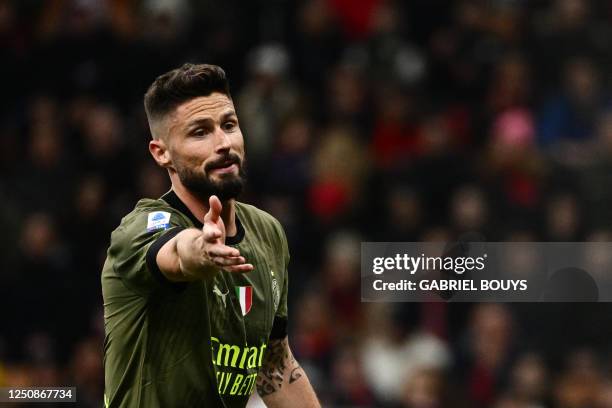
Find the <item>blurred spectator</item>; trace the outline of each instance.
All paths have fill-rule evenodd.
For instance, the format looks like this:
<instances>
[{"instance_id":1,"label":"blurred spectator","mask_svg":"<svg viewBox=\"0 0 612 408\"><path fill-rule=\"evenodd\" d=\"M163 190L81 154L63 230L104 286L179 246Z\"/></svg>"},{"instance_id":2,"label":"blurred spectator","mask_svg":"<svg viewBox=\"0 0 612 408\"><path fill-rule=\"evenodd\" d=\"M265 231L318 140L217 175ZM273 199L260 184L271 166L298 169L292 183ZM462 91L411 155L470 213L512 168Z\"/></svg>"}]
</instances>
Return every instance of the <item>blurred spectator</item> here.
<instances>
[{"instance_id":1,"label":"blurred spectator","mask_svg":"<svg viewBox=\"0 0 612 408\"><path fill-rule=\"evenodd\" d=\"M372 31L368 41L368 74L380 83L386 83L392 80L404 86L416 86L422 82L426 74L426 61L424 55L417 47L406 40L405 31L406 25L403 19L404 14L399 2L393 1L381 1L371 15L371 27Z\"/></svg>"},{"instance_id":2,"label":"blurred spectator","mask_svg":"<svg viewBox=\"0 0 612 408\"><path fill-rule=\"evenodd\" d=\"M311 175L311 148L313 141L313 124L305 117L296 115L288 117L280 127L273 154L271 158L272 162L268 171L269 180L266 187L276 192L289 193L295 200L303 198L306 188L310 181Z\"/></svg>"},{"instance_id":3,"label":"blurred spectator","mask_svg":"<svg viewBox=\"0 0 612 408\"><path fill-rule=\"evenodd\" d=\"M21 343L20 337L32 332L44 331L51 334L54 342L60 343L68 339L74 334L70 331L71 321L74 315L73 305L75 289L70 283L72 279L73 269L72 257L57 230L58 225L53 217L46 213L35 213L28 216L24 221L23 228L19 241L19 260L17 273L11 285L14 289L9 295L8 305L22 304L26 305L19 316L13 315L8 317L12 327L11 334L14 345Z\"/></svg>"},{"instance_id":4,"label":"blurred spectator","mask_svg":"<svg viewBox=\"0 0 612 408\"><path fill-rule=\"evenodd\" d=\"M469 186L465 186L458 189L451 199L451 222L458 232L466 232L475 231L482 232L488 217L488 206L486 200L482 191L477 188Z\"/></svg>"},{"instance_id":5,"label":"blurred spectator","mask_svg":"<svg viewBox=\"0 0 612 408\"><path fill-rule=\"evenodd\" d=\"M588 210L588 221L590 225L596 225L600 223L607 225L610 220L610 213L604 203L609 202L608 189L601 187L608 184L608 181L612 174L612 110L608 108L599 115L595 124L596 129L596 133L592 144L588 146L589 153L588 158L578 170L578 176L577 181L582 187L583 197Z\"/></svg>"},{"instance_id":6,"label":"blurred spectator","mask_svg":"<svg viewBox=\"0 0 612 408\"><path fill-rule=\"evenodd\" d=\"M377 95L378 104L377 108L380 112L377 116L372 137L372 150L373 158L377 166L382 169L394 169L400 167L406 160L419 152L419 136L417 123L411 122L414 101L406 92L397 87L382 88Z\"/></svg>"},{"instance_id":7,"label":"blurred spectator","mask_svg":"<svg viewBox=\"0 0 612 408\"><path fill-rule=\"evenodd\" d=\"M346 232L339 232L335 235L331 236L325 247L326 252L321 271L321 280L324 284L326 294L337 321L335 330L338 335L349 335L362 325L362 309L359 301L360 293L360 240L357 235Z\"/></svg>"},{"instance_id":8,"label":"blurred spectator","mask_svg":"<svg viewBox=\"0 0 612 408\"><path fill-rule=\"evenodd\" d=\"M368 86L364 70L366 57L363 50L359 48L351 48L346 51L341 62L333 70L328 77L327 94L324 99L327 105L324 114L327 121L334 125L343 126L366 126L368 117L366 109Z\"/></svg>"},{"instance_id":9,"label":"blurred spectator","mask_svg":"<svg viewBox=\"0 0 612 408\"><path fill-rule=\"evenodd\" d=\"M293 341L292 341L296 356L302 361L311 362L317 365L322 365L327 369L326 364L329 360L335 341L332 325L334 318L333 314L328 313L331 309L322 295L313 291L305 293L301 298L298 310L295 311L296 315L296 320Z\"/></svg>"},{"instance_id":10,"label":"blurred spectator","mask_svg":"<svg viewBox=\"0 0 612 408\"><path fill-rule=\"evenodd\" d=\"M340 351L334 358L332 364L331 375L335 380L333 385L334 389L332 400L329 404L335 406L368 407L376 405L376 401L364 376L361 360L359 358L358 349L351 343L339 346Z\"/></svg>"},{"instance_id":11,"label":"blurred spectator","mask_svg":"<svg viewBox=\"0 0 612 408\"><path fill-rule=\"evenodd\" d=\"M501 200L510 211L525 212L533 211L540 202L545 175L545 170L543 160L535 145L535 131L532 117L529 111L519 108L506 110L497 116L491 130L491 140L488 147L487 167L490 172L489 176L502 183L495 188L501 195Z\"/></svg>"},{"instance_id":12,"label":"blurred spectator","mask_svg":"<svg viewBox=\"0 0 612 408\"><path fill-rule=\"evenodd\" d=\"M316 101L323 97L320 89L323 85L337 56L344 44L331 6L327 0L310 0L302 2L297 11L295 31L292 37L292 47L290 51L294 56L294 69L304 85L302 92Z\"/></svg>"},{"instance_id":13,"label":"blurred spectator","mask_svg":"<svg viewBox=\"0 0 612 408\"><path fill-rule=\"evenodd\" d=\"M421 369L416 372L407 380L402 396L402 407L409 408L429 408L444 407L453 404L458 407L462 404L452 399L448 392L445 379L443 375L440 371L431 369Z\"/></svg>"},{"instance_id":14,"label":"blurred spectator","mask_svg":"<svg viewBox=\"0 0 612 408\"><path fill-rule=\"evenodd\" d=\"M362 356L366 378L371 385L377 397L387 403L400 401L402 397L402 389L405 383L423 369L444 369L450 366L449 351L444 343L432 335L414 328L410 330L401 323L396 312L389 306L376 303L366 310L367 329L362 348Z\"/></svg>"},{"instance_id":15,"label":"blurred spectator","mask_svg":"<svg viewBox=\"0 0 612 408\"><path fill-rule=\"evenodd\" d=\"M501 304L483 304L475 306L471 316L469 330L466 337L461 344L465 360L458 365L458 370L463 373L466 389L474 406L485 407L493 403L495 396L500 390L507 365L510 361L513 352L515 335L513 317L507 307Z\"/></svg>"},{"instance_id":16,"label":"blurred spectator","mask_svg":"<svg viewBox=\"0 0 612 408\"><path fill-rule=\"evenodd\" d=\"M383 240L402 242L417 241L425 217L425 209L422 202L422 198L418 191L402 185L403 186L394 186L387 191L384 200L383 214L384 214L383 224L378 226L379 230L372 233L382 241Z\"/></svg>"},{"instance_id":17,"label":"blurred spectator","mask_svg":"<svg viewBox=\"0 0 612 408\"><path fill-rule=\"evenodd\" d=\"M595 405L598 408L603 408L607 407L612 406L612 385L609 379L607 379L600 389L599 395L597 397L597 401Z\"/></svg>"},{"instance_id":18,"label":"blurred spectator","mask_svg":"<svg viewBox=\"0 0 612 408\"><path fill-rule=\"evenodd\" d=\"M361 144L356 138L356 134L350 130L342 128L330 128L320 137L318 146L313 154L313 178L309 194L309 206L313 214L323 223L329 223L345 216L359 204L359 198L363 192L362 189L367 165L366 154Z\"/></svg>"},{"instance_id":19,"label":"blurred spectator","mask_svg":"<svg viewBox=\"0 0 612 408\"><path fill-rule=\"evenodd\" d=\"M298 98L295 90L288 80L289 56L286 50L280 44L268 44L255 49L250 56L249 71L250 79L247 83L237 99L240 121L245 133L245 144L249 154L249 162L253 163L255 169L258 169L269 159L276 135L283 120L297 108Z\"/></svg>"},{"instance_id":20,"label":"blurred spectator","mask_svg":"<svg viewBox=\"0 0 612 408\"><path fill-rule=\"evenodd\" d=\"M587 58L574 58L566 63L564 70L564 78L562 91L561 95L555 95L545 104L539 120L540 143L545 146L558 147L562 143L578 143L587 141L593 137L594 131L595 117L608 102L609 97L601 81L600 75L592 61ZM563 151L560 158L565 161L574 161L577 159L572 157L572 151Z\"/></svg>"},{"instance_id":21,"label":"blurred spectator","mask_svg":"<svg viewBox=\"0 0 612 408\"><path fill-rule=\"evenodd\" d=\"M582 222L579 204L575 195L568 193L560 193L551 197L547 203L546 212L546 236L548 240L566 242L578 241L582 238L581 235Z\"/></svg>"},{"instance_id":22,"label":"blurred spectator","mask_svg":"<svg viewBox=\"0 0 612 408\"><path fill-rule=\"evenodd\" d=\"M534 406L541 406L545 404L547 396L546 394L549 384L548 373L544 362L538 354L533 353L531 354L526 354L518 358L511 372L510 387L511 392L515 399L521 403Z\"/></svg>"},{"instance_id":23,"label":"blurred spectator","mask_svg":"<svg viewBox=\"0 0 612 408\"><path fill-rule=\"evenodd\" d=\"M28 133L26 155L14 171L15 178L9 181L11 187L16 188L16 192L21 203L28 209L34 211L43 209L47 211L58 212L63 205L62 198L67 197L71 182L74 176L73 158L65 142L65 138L62 132L62 125L58 107L54 99L44 96L38 96L29 104Z\"/></svg>"},{"instance_id":24,"label":"blurred spectator","mask_svg":"<svg viewBox=\"0 0 612 408\"><path fill-rule=\"evenodd\" d=\"M554 392L556 406L560 408L575 408L593 406L597 400L598 389L597 378L583 377L573 373L566 373L560 378L556 384Z\"/></svg>"},{"instance_id":25,"label":"blurred spectator","mask_svg":"<svg viewBox=\"0 0 612 408\"><path fill-rule=\"evenodd\" d=\"M525 60L519 55L510 54L505 56L499 61L495 67L489 93L488 102L489 108L492 114L503 112L505 110L515 108L523 108L530 102L531 94L531 86L529 76L529 69Z\"/></svg>"},{"instance_id":26,"label":"blurred spectator","mask_svg":"<svg viewBox=\"0 0 612 408\"><path fill-rule=\"evenodd\" d=\"M80 342L77 346L71 364L71 371L70 375L71 383L78 388L78 397L79 405L85 407L94 407L99 406L99 397L103 392L104 382L102 362L102 345L99 338L95 337L91 337Z\"/></svg>"}]
</instances>

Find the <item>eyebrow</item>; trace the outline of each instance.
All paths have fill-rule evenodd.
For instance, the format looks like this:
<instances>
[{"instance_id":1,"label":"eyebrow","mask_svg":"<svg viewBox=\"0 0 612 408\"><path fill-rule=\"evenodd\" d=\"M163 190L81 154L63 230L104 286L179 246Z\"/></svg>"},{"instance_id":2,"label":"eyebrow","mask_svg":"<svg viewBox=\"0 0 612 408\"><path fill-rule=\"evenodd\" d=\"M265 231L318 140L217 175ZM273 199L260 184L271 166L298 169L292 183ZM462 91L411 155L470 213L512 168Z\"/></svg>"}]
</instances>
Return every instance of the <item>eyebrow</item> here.
<instances>
[{"instance_id":1,"label":"eyebrow","mask_svg":"<svg viewBox=\"0 0 612 408\"><path fill-rule=\"evenodd\" d=\"M201 117L193 120L187 123L186 129L192 129L199 125L209 125L213 122L213 118L209 116ZM221 119L221 123L228 119L232 117L237 117L236 111L232 110L228 110L222 114Z\"/></svg>"}]
</instances>

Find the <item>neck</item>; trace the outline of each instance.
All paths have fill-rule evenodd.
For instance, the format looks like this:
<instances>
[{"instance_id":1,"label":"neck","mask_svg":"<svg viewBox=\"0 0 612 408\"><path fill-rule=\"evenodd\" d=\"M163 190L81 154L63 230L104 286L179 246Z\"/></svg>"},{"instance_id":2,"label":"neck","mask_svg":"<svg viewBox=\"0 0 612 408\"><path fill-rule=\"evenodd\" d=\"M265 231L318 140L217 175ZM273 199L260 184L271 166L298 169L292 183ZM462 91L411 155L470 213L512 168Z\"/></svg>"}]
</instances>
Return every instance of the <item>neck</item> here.
<instances>
[{"instance_id":1,"label":"neck","mask_svg":"<svg viewBox=\"0 0 612 408\"><path fill-rule=\"evenodd\" d=\"M179 198L199 221L203 223L204 222L204 218L209 209L208 197L201 197L187 189L182 183L178 183L172 182L172 189ZM231 237L237 235L237 229L235 219L235 200L233 199L222 201L221 219L222 219L224 223L227 237Z\"/></svg>"}]
</instances>

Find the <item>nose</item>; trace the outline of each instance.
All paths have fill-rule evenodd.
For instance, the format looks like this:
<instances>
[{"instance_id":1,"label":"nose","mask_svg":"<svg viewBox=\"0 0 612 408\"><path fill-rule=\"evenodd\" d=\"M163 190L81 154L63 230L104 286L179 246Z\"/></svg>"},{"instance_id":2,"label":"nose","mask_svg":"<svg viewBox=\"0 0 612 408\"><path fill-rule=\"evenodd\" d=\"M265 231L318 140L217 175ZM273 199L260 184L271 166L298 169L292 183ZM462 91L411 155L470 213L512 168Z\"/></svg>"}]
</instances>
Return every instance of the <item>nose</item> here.
<instances>
[{"instance_id":1,"label":"nose","mask_svg":"<svg viewBox=\"0 0 612 408\"><path fill-rule=\"evenodd\" d=\"M217 153L226 151L230 150L231 146L231 142L229 137L226 132L225 133L221 127L217 127L215 134L216 141L215 150Z\"/></svg>"}]
</instances>

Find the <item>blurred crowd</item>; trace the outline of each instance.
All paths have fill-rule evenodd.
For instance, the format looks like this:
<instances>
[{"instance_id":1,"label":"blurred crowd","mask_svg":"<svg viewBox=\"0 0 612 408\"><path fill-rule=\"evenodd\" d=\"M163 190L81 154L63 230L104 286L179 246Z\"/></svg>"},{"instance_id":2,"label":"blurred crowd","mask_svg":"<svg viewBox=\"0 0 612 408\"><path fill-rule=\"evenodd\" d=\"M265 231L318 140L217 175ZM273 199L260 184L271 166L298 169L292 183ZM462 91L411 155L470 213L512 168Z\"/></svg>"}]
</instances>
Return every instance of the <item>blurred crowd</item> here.
<instances>
[{"instance_id":1,"label":"blurred crowd","mask_svg":"<svg viewBox=\"0 0 612 408\"><path fill-rule=\"evenodd\" d=\"M612 2L591 0L306 0L200 1L178 0L0 0L0 78L1 202L0 304L4 323L0 331L0 385L77 385L80 407L100 406L103 392L102 353L103 332L100 272L111 232L141 197L160 197L169 187L168 176L155 166L147 151L149 134L142 104L143 92L156 76L187 61L220 64L228 73L247 148L249 183L242 199L268 211L284 224L290 243L290 337L294 353L305 368L325 407L455 408L599 408L612 407L612 307L607 304L389 304L360 302L360 241L451 241L468 232L477 232L490 241L612 241L612 109L610 87L612 60Z\"/></svg>"}]
</instances>

